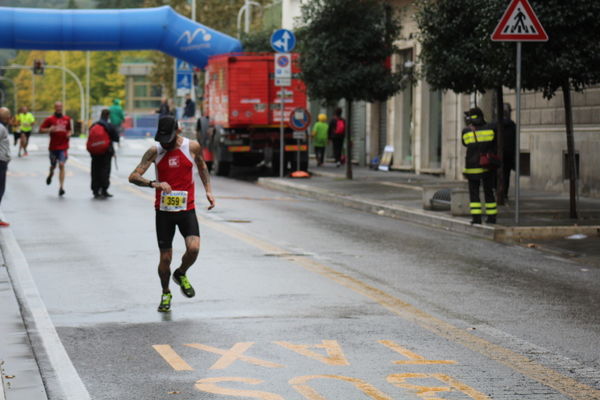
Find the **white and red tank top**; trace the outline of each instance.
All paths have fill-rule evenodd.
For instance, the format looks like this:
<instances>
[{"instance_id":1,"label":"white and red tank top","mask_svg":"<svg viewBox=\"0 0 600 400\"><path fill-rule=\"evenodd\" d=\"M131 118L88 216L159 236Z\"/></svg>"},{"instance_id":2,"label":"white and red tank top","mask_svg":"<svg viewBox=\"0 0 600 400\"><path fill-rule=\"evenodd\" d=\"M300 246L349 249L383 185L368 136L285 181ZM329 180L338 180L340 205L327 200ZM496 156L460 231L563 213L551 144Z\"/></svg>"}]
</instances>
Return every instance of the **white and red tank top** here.
<instances>
[{"instance_id":1,"label":"white and red tank top","mask_svg":"<svg viewBox=\"0 0 600 400\"><path fill-rule=\"evenodd\" d=\"M156 174L157 181L162 182L167 182L171 187L173 191L187 191L187 206L186 210L191 210L195 208L195 186L193 178L193 158L190 151L190 142L188 138L183 138L181 146L172 150L166 150L158 143L156 143L157 152L157 156L155 160ZM156 188L155 201L155 208L159 209L162 190Z\"/></svg>"}]
</instances>

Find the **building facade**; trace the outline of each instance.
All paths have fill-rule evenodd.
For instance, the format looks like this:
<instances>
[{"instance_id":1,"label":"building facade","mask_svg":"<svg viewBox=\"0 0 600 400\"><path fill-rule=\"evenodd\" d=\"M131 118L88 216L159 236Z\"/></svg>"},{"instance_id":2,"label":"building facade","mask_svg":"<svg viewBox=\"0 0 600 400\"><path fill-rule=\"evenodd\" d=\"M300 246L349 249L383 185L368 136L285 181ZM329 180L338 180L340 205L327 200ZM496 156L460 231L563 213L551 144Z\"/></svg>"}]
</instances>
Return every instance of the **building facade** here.
<instances>
[{"instance_id":1,"label":"building facade","mask_svg":"<svg viewBox=\"0 0 600 400\"><path fill-rule=\"evenodd\" d=\"M149 75L153 64L146 60L125 60L120 66L120 73L125 76L125 101L123 105L125 112L129 115L149 113L154 113L156 109L160 106L161 96L163 91L161 85L155 85L150 82Z\"/></svg>"},{"instance_id":2,"label":"building facade","mask_svg":"<svg viewBox=\"0 0 600 400\"><path fill-rule=\"evenodd\" d=\"M464 127L463 112L477 103L491 121L495 105L493 93L475 96L436 91L432 91L425 81L418 81L383 103L357 103L353 105L352 135L354 143L354 161L363 166L381 154L387 145L394 149L391 169L413 172L419 174L433 174L452 179L462 179L465 151L461 142L461 131ZM568 194L569 184L566 156L567 144L562 92L550 100L544 99L540 92L523 92L522 97L520 154L522 187ZM573 103L574 129L577 167L579 175L578 188L580 195L600 197L600 158L596 156L600 151L600 87L591 87L580 93L572 93ZM415 16L415 0L389 0L401 17L402 35L397 42L400 52L392 58L393 70L406 70L408 66L418 69L420 47ZM300 15L301 0L282 0L282 26L293 30L296 17ZM515 91L505 90L505 101L515 106Z\"/></svg>"}]
</instances>

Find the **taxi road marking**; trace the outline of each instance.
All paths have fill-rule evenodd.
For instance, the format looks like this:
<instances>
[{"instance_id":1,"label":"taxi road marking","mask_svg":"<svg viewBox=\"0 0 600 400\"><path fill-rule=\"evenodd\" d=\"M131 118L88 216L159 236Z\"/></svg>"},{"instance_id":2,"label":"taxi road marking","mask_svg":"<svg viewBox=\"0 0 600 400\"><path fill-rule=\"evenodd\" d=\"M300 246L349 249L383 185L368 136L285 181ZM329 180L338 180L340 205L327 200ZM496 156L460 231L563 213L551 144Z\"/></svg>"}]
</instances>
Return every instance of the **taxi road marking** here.
<instances>
[{"instance_id":1,"label":"taxi road marking","mask_svg":"<svg viewBox=\"0 0 600 400\"><path fill-rule=\"evenodd\" d=\"M378 341L385 346L403 355L410 360L393 361L394 364L403 365L424 365L447 364L456 364L457 362L453 360L428 360L424 357L412 352L409 350L399 345L392 341L386 340L382 340Z\"/></svg>"},{"instance_id":2,"label":"taxi road marking","mask_svg":"<svg viewBox=\"0 0 600 400\"><path fill-rule=\"evenodd\" d=\"M464 331L421 310L399 299L361 281L331 268L305 256L286 256L289 252L279 247L214 220L199 215L198 220L206 226L251 245L267 253L282 254L283 259L299 265L307 270L323 276L376 302L393 313L437 335L453 342L458 343L471 350L477 352L518 372L527 377L556 390L575 400L600 400L600 391L563 375L532 360L522 355ZM154 198L136 187L132 192L142 197L149 198Z\"/></svg>"},{"instance_id":3,"label":"taxi road marking","mask_svg":"<svg viewBox=\"0 0 600 400\"><path fill-rule=\"evenodd\" d=\"M306 357L311 358L328 365L339 365L346 366L350 365L337 341L333 340L322 340L322 344L318 345L308 345L298 344L282 341L278 341L274 343ZM310 348L325 349L327 356L309 350Z\"/></svg>"},{"instance_id":4,"label":"taxi road marking","mask_svg":"<svg viewBox=\"0 0 600 400\"><path fill-rule=\"evenodd\" d=\"M184 360L176 353L170 345L154 345L152 346L163 358L174 370L179 371L193 371L194 369Z\"/></svg>"},{"instance_id":5,"label":"taxi road marking","mask_svg":"<svg viewBox=\"0 0 600 400\"><path fill-rule=\"evenodd\" d=\"M198 343L186 344L186 346L209 352L222 355L222 357L208 369L218 370L226 369L238 359L255 365L270 368L281 368L285 366L279 364L244 355L243 353L249 349L255 343L251 342L244 342L240 343L236 343L230 350L224 350Z\"/></svg>"}]
</instances>

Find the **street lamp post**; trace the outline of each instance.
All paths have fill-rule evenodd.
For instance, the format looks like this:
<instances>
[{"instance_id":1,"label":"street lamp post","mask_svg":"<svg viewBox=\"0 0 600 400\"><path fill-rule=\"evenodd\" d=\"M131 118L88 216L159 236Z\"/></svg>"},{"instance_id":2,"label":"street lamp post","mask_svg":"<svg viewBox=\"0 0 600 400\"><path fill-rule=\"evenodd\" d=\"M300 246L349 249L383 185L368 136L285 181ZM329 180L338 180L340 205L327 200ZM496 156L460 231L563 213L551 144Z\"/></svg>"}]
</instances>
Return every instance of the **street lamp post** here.
<instances>
[{"instance_id":1,"label":"street lamp post","mask_svg":"<svg viewBox=\"0 0 600 400\"><path fill-rule=\"evenodd\" d=\"M79 78L70 69L61 66L45 65L44 68L55 69L60 70L67 73L74 79L77 84L79 88L80 94L80 118L83 124L85 120L85 100L83 87ZM11 65L9 66L4 66L0 67L0 70L6 70L25 69L29 70L33 72L32 68L28 66L20 65Z\"/></svg>"},{"instance_id":2,"label":"street lamp post","mask_svg":"<svg viewBox=\"0 0 600 400\"><path fill-rule=\"evenodd\" d=\"M237 19L237 26L238 38L240 37L241 31L241 18L243 13L245 13L245 21L244 32L248 34L250 30L251 16L251 6L255 6L262 9L262 5L260 3L250 0L245 0L245 4L239 9Z\"/></svg>"}]
</instances>

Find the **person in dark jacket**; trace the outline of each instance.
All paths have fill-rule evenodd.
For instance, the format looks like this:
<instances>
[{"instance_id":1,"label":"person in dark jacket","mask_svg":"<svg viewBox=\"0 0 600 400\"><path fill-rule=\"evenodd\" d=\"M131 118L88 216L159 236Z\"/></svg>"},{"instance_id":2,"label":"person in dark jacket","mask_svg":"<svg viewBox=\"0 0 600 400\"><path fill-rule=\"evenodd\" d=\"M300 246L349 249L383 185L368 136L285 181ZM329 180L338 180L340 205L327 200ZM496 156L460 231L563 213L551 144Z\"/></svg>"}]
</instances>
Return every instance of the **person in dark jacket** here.
<instances>
[{"instance_id":1,"label":"person in dark jacket","mask_svg":"<svg viewBox=\"0 0 600 400\"><path fill-rule=\"evenodd\" d=\"M109 135L112 142L104 154L95 155L91 155L91 188L95 199L100 199L114 196L107 191L110 184L111 161L114 154L113 142L119 143L120 138L119 133L113 125L109 122L110 112L108 109L102 110L100 119L91 126L98 124L102 125Z\"/></svg>"},{"instance_id":2,"label":"person in dark jacket","mask_svg":"<svg viewBox=\"0 0 600 400\"><path fill-rule=\"evenodd\" d=\"M183 118L195 118L196 108L195 102L191 99L191 95L190 94L186 94L185 101L185 105L183 114Z\"/></svg>"},{"instance_id":3,"label":"person in dark jacket","mask_svg":"<svg viewBox=\"0 0 600 400\"><path fill-rule=\"evenodd\" d=\"M169 104L167 97L163 97L162 96L161 101L159 108L155 111L159 115L159 119L165 116L171 115Z\"/></svg>"},{"instance_id":4,"label":"person in dark jacket","mask_svg":"<svg viewBox=\"0 0 600 400\"><path fill-rule=\"evenodd\" d=\"M502 134L503 136L502 145L503 149L502 154L503 158L502 162L503 184L504 184L503 193L504 198L508 200L508 194L510 183L511 170L515 170L516 166L516 124L511 118L511 105L508 103L504 103Z\"/></svg>"},{"instance_id":5,"label":"person in dark jacket","mask_svg":"<svg viewBox=\"0 0 600 400\"><path fill-rule=\"evenodd\" d=\"M333 118L329 121L329 137L333 144L333 149L336 167L340 167L342 163L342 153L345 135L346 127L346 122L342 115L342 109L339 107L335 109Z\"/></svg>"},{"instance_id":6,"label":"person in dark jacket","mask_svg":"<svg viewBox=\"0 0 600 400\"><path fill-rule=\"evenodd\" d=\"M485 212L487 216L486 223L492 224L496 224L497 206L494 193L494 188L495 180L494 171L483 167L480 162L480 156L489 152L495 152L496 148L496 134L493 126L486 123L482 110L476 107L465 113L465 121L467 126L462 132L462 143L467 149L466 153L465 166L463 173L468 180L470 203L470 210L472 218L471 224L481 224L483 211L480 196L480 185L483 183L484 194L485 198Z\"/></svg>"}]
</instances>

